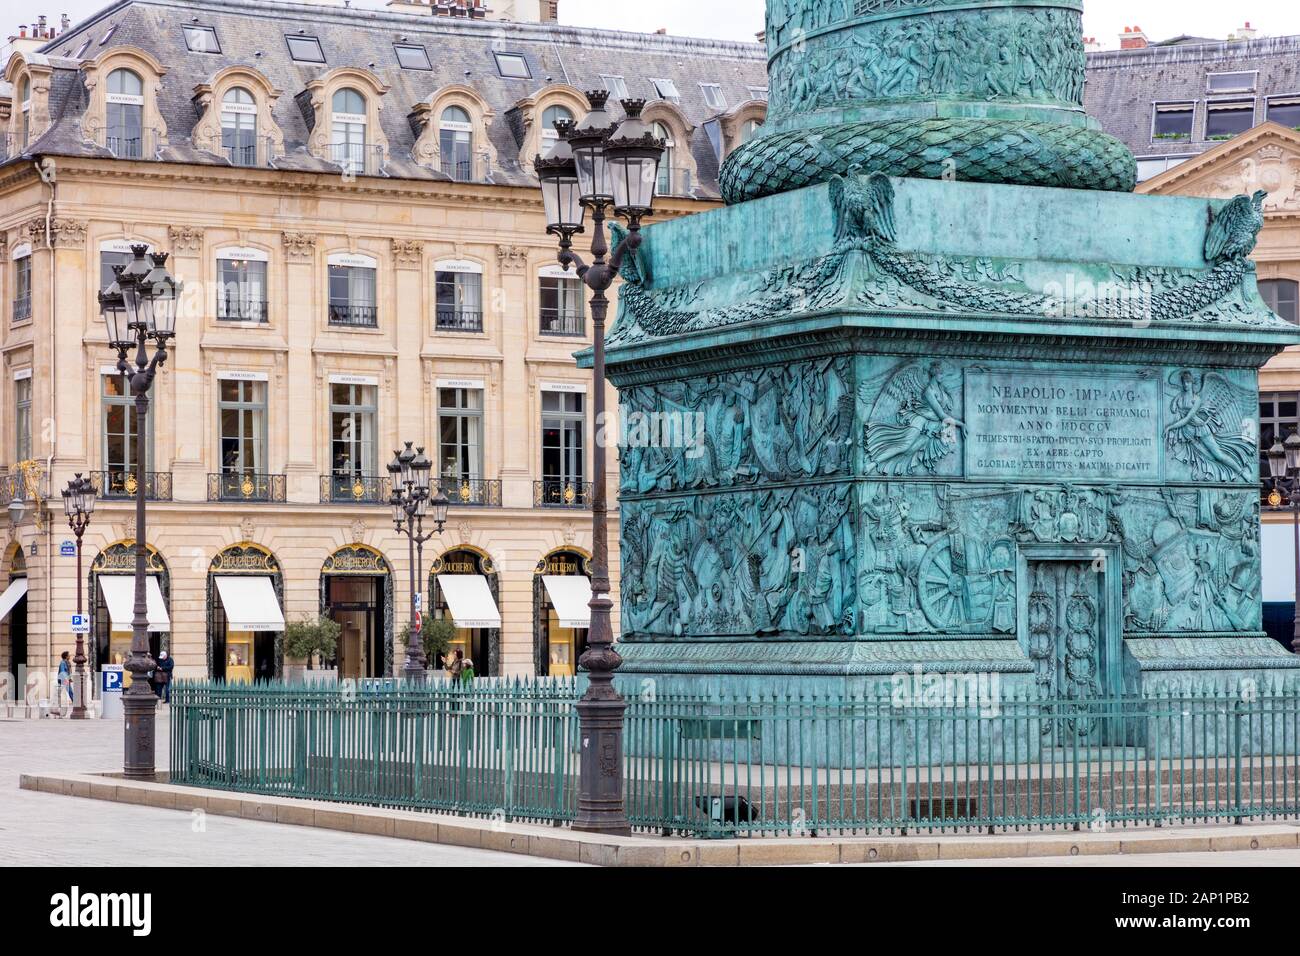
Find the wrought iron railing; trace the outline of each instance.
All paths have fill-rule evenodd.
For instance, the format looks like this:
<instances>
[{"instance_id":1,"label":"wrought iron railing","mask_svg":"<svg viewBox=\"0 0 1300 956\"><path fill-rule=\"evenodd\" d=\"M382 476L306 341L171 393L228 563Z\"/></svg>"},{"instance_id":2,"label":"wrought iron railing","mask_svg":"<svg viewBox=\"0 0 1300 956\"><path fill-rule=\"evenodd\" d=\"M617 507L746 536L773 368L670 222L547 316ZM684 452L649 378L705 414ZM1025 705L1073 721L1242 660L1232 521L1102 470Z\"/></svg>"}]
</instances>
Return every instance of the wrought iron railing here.
<instances>
[{"instance_id":1,"label":"wrought iron railing","mask_svg":"<svg viewBox=\"0 0 1300 956\"><path fill-rule=\"evenodd\" d=\"M90 140L96 145L109 151L115 158L122 159L151 160L156 159L160 141L158 131L150 127L140 128L129 126L93 126L88 131Z\"/></svg>"},{"instance_id":2,"label":"wrought iron railing","mask_svg":"<svg viewBox=\"0 0 1300 956\"><path fill-rule=\"evenodd\" d=\"M385 151L383 145L349 142L330 143L329 152L329 160L339 166L344 173L354 175L379 176L383 174L385 163Z\"/></svg>"},{"instance_id":3,"label":"wrought iron railing","mask_svg":"<svg viewBox=\"0 0 1300 956\"><path fill-rule=\"evenodd\" d=\"M322 503L346 504L344 503L363 504L386 503L391 495L391 478L342 474L320 476L320 499Z\"/></svg>"},{"instance_id":4,"label":"wrought iron railing","mask_svg":"<svg viewBox=\"0 0 1300 956\"><path fill-rule=\"evenodd\" d=\"M483 314L481 310L469 309L458 307L440 307L435 309L436 321L436 329L440 331L470 332L478 333L483 331Z\"/></svg>"},{"instance_id":5,"label":"wrought iron railing","mask_svg":"<svg viewBox=\"0 0 1300 956\"><path fill-rule=\"evenodd\" d=\"M1300 686L1294 680L1259 692L1080 700L980 692L961 683L880 697L767 691L751 696L625 694L623 775L627 817L636 830L663 835L781 837L889 833L1021 831L1297 819L1300 815ZM472 683L375 684L350 697L329 686L178 684L172 689L170 783L234 791L560 823L574 819L581 751L576 706L582 682L567 679L479 680Z\"/></svg>"},{"instance_id":6,"label":"wrought iron railing","mask_svg":"<svg viewBox=\"0 0 1300 956\"><path fill-rule=\"evenodd\" d=\"M138 488L136 475L133 469L112 469L93 473L92 479L99 497L106 499L134 499ZM160 501L172 501L172 473L145 472L145 496L147 500Z\"/></svg>"},{"instance_id":7,"label":"wrought iron railing","mask_svg":"<svg viewBox=\"0 0 1300 956\"><path fill-rule=\"evenodd\" d=\"M583 312L577 309L555 309L541 308L540 313L540 333L544 335L565 336L585 336L585 318Z\"/></svg>"},{"instance_id":8,"label":"wrought iron railing","mask_svg":"<svg viewBox=\"0 0 1300 956\"><path fill-rule=\"evenodd\" d=\"M487 182L490 177L490 166L482 156L476 156L468 160L458 160L445 156L441 159L440 166L441 171L454 181L468 183L480 183Z\"/></svg>"},{"instance_id":9,"label":"wrought iron railing","mask_svg":"<svg viewBox=\"0 0 1300 956\"><path fill-rule=\"evenodd\" d=\"M590 507L593 485L588 482L575 482L557 479L545 479L534 483L534 507L548 507L581 509Z\"/></svg>"},{"instance_id":10,"label":"wrought iron railing","mask_svg":"<svg viewBox=\"0 0 1300 956\"><path fill-rule=\"evenodd\" d=\"M377 306L354 304L339 302L330 302L328 309L329 324L335 326L370 328L377 328Z\"/></svg>"},{"instance_id":11,"label":"wrought iron railing","mask_svg":"<svg viewBox=\"0 0 1300 956\"><path fill-rule=\"evenodd\" d=\"M275 157L274 141L268 136L258 136L251 140L243 139L237 142L228 142L223 139L219 152L232 166L243 167L269 167Z\"/></svg>"},{"instance_id":12,"label":"wrought iron railing","mask_svg":"<svg viewBox=\"0 0 1300 956\"><path fill-rule=\"evenodd\" d=\"M245 472L208 474L208 500L216 502L233 501L280 503L286 502L286 476L280 475Z\"/></svg>"},{"instance_id":13,"label":"wrought iron railing","mask_svg":"<svg viewBox=\"0 0 1300 956\"><path fill-rule=\"evenodd\" d=\"M500 507L502 503L502 486L500 480L470 479L461 479L445 477L440 480L440 487L452 506L475 506Z\"/></svg>"},{"instance_id":14,"label":"wrought iron railing","mask_svg":"<svg viewBox=\"0 0 1300 956\"><path fill-rule=\"evenodd\" d=\"M268 302L263 299L256 299L236 294L231 296L219 291L217 305L217 319L225 321L247 321L263 323L268 322Z\"/></svg>"},{"instance_id":15,"label":"wrought iron railing","mask_svg":"<svg viewBox=\"0 0 1300 956\"><path fill-rule=\"evenodd\" d=\"M11 321L16 322L24 321L30 319L32 315L32 303L30 293L24 295L18 296L13 300L12 316Z\"/></svg>"}]
</instances>

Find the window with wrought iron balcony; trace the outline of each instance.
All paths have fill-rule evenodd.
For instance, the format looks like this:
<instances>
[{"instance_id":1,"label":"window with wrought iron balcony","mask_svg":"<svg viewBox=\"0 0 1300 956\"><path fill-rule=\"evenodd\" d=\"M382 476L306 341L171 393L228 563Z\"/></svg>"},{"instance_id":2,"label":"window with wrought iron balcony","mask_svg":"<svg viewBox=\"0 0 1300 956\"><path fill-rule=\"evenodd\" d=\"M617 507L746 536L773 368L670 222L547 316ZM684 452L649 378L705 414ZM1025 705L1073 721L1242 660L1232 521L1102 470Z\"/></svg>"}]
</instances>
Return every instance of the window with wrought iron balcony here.
<instances>
[{"instance_id":1,"label":"window with wrought iron balcony","mask_svg":"<svg viewBox=\"0 0 1300 956\"><path fill-rule=\"evenodd\" d=\"M460 271L467 269L468 265L457 264L438 269L435 275L435 326L438 331L481 333L483 329L482 288L482 274L475 271Z\"/></svg>"},{"instance_id":2,"label":"window with wrought iron balcony","mask_svg":"<svg viewBox=\"0 0 1300 956\"><path fill-rule=\"evenodd\" d=\"M29 320L32 314L32 280L31 257L29 253L14 260L14 295L11 319L13 323Z\"/></svg>"},{"instance_id":3,"label":"window with wrought iron balcony","mask_svg":"<svg viewBox=\"0 0 1300 956\"><path fill-rule=\"evenodd\" d=\"M350 264L330 264L329 269L329 290L328 319L331 326L358 328L377 328L376 268L370 266Z\"/></svg>"},{"instance_id":4,"label":"window with wrought iron balcony","mask_svg":"<svg viewBox=\"0 0 1300 956\"><path fill-rule=\"evenodd\" d=\"M540 280L540 334L550 336L585 336L585 319L583 303L583 285L576 275L563 275L558 273L543 275Z\"/></svg>"},{"instance_id":5,"label":"window with wrought iron balcony","mask_svg":"<svg viewBox=\"0 0 1300 956\"><path fill-rule=\"evenodd\" d=\"M218 258L219 284L217 292L217 319L224 321L231 321L264 323L268 322L267 297L267 262L248 258Z\"/></svg>"}]
</instances>

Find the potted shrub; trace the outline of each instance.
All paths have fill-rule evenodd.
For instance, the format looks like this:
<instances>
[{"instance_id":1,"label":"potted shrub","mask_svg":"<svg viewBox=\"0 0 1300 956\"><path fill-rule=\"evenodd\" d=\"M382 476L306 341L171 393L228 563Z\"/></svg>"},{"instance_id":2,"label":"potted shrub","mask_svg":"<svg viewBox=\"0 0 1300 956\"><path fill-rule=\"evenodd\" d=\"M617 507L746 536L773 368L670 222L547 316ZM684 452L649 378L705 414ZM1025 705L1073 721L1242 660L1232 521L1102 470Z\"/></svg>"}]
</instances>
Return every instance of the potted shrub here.
<instances>
[{"instance_id":1,"label":"potted shrub","mask_svg":"<svg viewBox=\"0 0 1300 956\"><path fill-rule=\"evenodd\" d=\"M286 670L291 679L300 679L318 682L337 681L337 669L314 666L335 656L341 631L340 625L325 615L315 616L305 615L300 619L286 625L284 643L286 657L305 662L301 664L287 665Z\"/></svg>"},{"instance_id":2,"label":"potted shrub","mask_svg":"<svg viewBox=\"0 0 1300 956\"><path fill-rule=\"evenodd\" d=\"M447 618L433 618L423 620L421 635L426 661L426 668L431 676L437 676L435 672L441 673L438 667L438 657L449 649L456 630L454 624ZM409 644L410 626L408 622L396 637L404 645Z\"/></svg>"}]
</instances>

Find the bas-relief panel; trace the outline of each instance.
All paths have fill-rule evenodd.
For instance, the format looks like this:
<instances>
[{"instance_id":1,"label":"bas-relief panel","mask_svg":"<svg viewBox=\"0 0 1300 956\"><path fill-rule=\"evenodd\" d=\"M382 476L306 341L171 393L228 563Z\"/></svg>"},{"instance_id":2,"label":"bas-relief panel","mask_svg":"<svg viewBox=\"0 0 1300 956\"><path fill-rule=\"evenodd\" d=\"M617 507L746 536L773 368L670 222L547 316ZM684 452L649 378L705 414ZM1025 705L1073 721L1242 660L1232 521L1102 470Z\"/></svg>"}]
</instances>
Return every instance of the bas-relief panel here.
<instances>
[{"instance_id":1,"label":"bas-relief panel","mask_svg":"<svg viewBox=\"0 0 1300 956\"><path fill-rule=\"evenodd\" d=\"M1260 625L1258 515L1255 485L1254 404L1241 372L1167 368L1095 373L872 356L851 362L846 356L625 389L623 415L700 416L701 440L686 448L627 447L622 455L625 636L631 639L777 635L817 637L1014 634L1017 620L1016 559L1025 544L1069 544L1085 557L1103 553L1090 545L1117 544L1121 555L1126 632L1258 630ZM1242 486L1186 488L1197 483Z\"/></svg>"}]
</instances>

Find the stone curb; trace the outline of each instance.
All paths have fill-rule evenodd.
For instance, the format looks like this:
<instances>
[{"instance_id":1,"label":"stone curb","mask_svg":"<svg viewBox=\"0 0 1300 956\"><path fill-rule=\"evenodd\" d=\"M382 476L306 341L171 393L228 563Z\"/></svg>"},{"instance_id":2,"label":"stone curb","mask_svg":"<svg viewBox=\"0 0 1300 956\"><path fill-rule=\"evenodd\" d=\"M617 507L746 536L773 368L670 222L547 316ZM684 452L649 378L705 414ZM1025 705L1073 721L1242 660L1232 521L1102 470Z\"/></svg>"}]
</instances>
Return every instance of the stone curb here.
<instances>
[{"instance_id":1,"label":"stone curb","mask_svg":"<svg viewBox=\"0 0 1300 956\"><path fill-rule=\"evenodd\" d=\"M183 811L201 810L217 815L482 849L605 866L667 867L674 866L752 866L924 861L1251 850L1300 848L1300 824L1190 827L1141 831L892 837L776 838L717 840L672 839L642 836L611 837L540 825L499 823L443 814L377 808L295 798L263 796L122 779L98 774L21 774L20 789Z\"/></svg>"}]
</instances>

